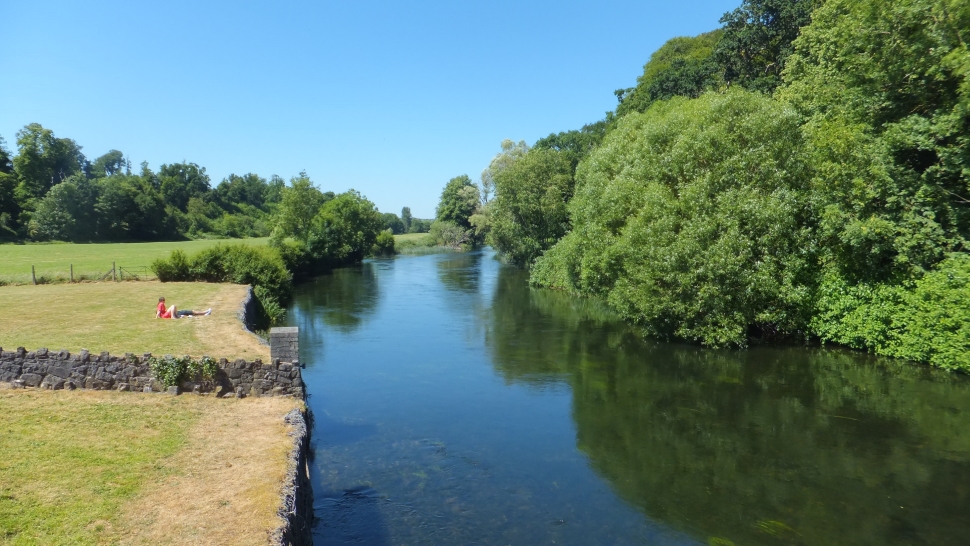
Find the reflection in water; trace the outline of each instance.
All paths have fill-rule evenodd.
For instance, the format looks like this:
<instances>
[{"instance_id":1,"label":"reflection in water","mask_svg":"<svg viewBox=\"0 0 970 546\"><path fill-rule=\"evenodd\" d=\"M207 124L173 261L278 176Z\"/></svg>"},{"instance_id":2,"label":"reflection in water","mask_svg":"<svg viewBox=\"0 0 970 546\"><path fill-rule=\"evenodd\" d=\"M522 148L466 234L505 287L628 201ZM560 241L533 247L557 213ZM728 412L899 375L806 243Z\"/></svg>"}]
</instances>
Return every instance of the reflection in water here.
<instances>
[{"instance_id":1,"label":"reflection in water","mask_svg":"<svg viewBox=\"0 0 970 546\"><path fill-rule=\"evenodd\" d=\"M970 535L970 434L967 430L970 388L966 379L906 364L835 350L762 347L736 353L646 341L597 302L528 287L525 273L499 264L489 252L382 260L335 272L299 289L288 320L300 328L310 406L315 415L312 477L316 499L316 544L713 544L720 545L963 544Z\"/></svg>"},{"instance_id":2,"label":"reflection in water","mask_svg":"<svg viewBox=\"0 0 970 546\"><path fill-rule=\"evenodd\" d=\"M570 382L578 447L590 456L591 464L623 498L639 507L649 516L702 538L728 540L736 544L963 544L970 535L970 435L966 434L970 400L965 379L898 363L840 351L758 348L746 351L716 351L640 341L632 332L605 319L602 313L578 308L575 299L554 292L529 290L518 271L501 271L488 338L497 370L508 379L542 386L555 376Z\"/></svg>"},{"instance_id":3,"label":"reflection in water","mask_svg":"<svg viewBox=\"0 0 970 546\"><path fill-rule=\"evenodd\" d=\"M295 298L293 306L303 315L318 314L324 324L345 333L349 333L362 326L367 317L373 313L378 301L378 280L376 272L378 265L371 261L357 266L337 269L300 288L299 297ZM314 322L310 320L304 327L313 328Z\"/></svg>"}]
</instances>

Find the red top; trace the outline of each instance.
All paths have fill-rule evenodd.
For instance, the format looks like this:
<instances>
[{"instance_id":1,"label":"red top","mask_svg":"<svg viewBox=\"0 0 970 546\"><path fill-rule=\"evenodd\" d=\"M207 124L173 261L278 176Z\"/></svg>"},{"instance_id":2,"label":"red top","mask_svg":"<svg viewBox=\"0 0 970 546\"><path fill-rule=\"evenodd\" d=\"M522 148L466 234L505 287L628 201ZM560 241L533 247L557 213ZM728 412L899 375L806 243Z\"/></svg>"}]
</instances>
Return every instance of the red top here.
<instances>
[{"instance_id":1,"label":"red top","mask_svg":"<svg viewBox=\"0 0 970 546\"><path fill-rule=\"evenodd\" d=\"M166 309L164 302L159 302L157 308L158 313L160 318L168 319L172 318L170 313Z\"/></svg>"}]
</instances>

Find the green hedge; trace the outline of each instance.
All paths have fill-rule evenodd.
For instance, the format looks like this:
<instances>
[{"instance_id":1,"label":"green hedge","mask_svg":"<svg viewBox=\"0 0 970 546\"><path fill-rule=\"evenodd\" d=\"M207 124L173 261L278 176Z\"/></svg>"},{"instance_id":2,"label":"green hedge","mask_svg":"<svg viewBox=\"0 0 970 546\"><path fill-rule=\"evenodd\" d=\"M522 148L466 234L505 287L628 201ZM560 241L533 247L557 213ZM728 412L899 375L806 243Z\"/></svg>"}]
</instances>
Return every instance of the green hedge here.
<instances>
[{"instance_id":1,"label":"green hedge","mask_svg":"<svg viewBox=\"0 0 970 546\"><path fill-rule=\"evenodd\" d=\"M201 251L190 258L179 250L173 251L168 259L159 259L152 263L151 268L161 282L186 282L199 281L204 282L246 284L253 286L254 293L265 312L267 321L273 324L280 323L285 316L285 307L290 301L292 289L292 276L278 251L270 247L257 247L241 244L220 244Z\"/></svg>"}]
</instances>

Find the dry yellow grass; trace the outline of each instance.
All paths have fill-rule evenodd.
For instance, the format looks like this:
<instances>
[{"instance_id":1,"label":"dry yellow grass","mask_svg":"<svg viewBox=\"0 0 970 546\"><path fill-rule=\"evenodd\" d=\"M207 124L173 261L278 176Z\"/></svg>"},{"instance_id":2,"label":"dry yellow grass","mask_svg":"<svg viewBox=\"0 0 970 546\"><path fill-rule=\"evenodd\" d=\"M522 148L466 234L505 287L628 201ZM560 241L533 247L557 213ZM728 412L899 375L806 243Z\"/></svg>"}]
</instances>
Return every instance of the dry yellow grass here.
<instances>
[{"instance_id":1,"label":"dry yellow grass","mask_svg":"<svg viewBox=\"0 0 970 546\"><path fill-rule=\"evenodd\" d=\"M83 348L95 352L107 351L119 355L125 352L200 356L205 354L218 358L269 359L269 348L242 327L236 315L246 292L246 286L225 284L138 282L9 286L0 287L0 346L10 351L21 345L31 351L43 347L53 350L67 349L73 353ZM155 307L160 296L181 308L201 310L211 307L213 312L211 316L176 320L154 319Z\"/></svg>"},{"instance_id":2,"label":"dry yellow grass","mask_svg":"<svg viewBox=\"0 0 970 546\"><path fill-rule=\"evenodd\" d=\"M16 390L0 386L0 407L3 411L6 437L0 436L0 538L0 544L168 544L233 545L266 544L269 533L279 525L280 494L291 442L283 416L303 402L288 398L217 399L213 397L153 395L98 391L56 391Z\"/></svg>"},{"instance_id":3,"label":"dry yellow grass","mask_svg":"<svg viewBox=\"0 0 970 546\"><path fill-rule=\"evenodd\" d=\"M146 493L125 507L121 520L120 544L133 545L265 545L270 533L282 523L277 514L280 504L281 487L287 468L286 462L292 445L283 416L298 405L297 401L287 398L262 398L220 401L202 406L202 415L189 434L187 446L165 464L172 470L164 480L149 485Z\"/></svg>"}]
</instances>

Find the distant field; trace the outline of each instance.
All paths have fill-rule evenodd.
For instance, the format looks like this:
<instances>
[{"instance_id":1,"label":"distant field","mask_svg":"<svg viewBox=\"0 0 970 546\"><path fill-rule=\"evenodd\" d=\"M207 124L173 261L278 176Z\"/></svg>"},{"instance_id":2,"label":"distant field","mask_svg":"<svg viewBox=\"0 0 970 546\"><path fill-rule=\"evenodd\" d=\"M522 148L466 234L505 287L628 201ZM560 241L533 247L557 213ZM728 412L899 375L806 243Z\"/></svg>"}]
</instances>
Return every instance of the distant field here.
<instances>
[{"instance_id":1,"label":"distant field","mask_svg":"<svg viewBox=\"0 0 970 546\"><path fill-rule=\"evenodd\" d=\"M241 243L255 245L267 244L267 238L252 239L210 240L146 243L84 244L56 244L0 245L0 280L12 283L31 283L31 264L35 267L37 277L68 278L71 264L73 264L75 277L84 276L90 277L104 273L111 269L113 261L119 266L133 271L149 266L156 258L165 257L173 250L180 249L190 254L219 243Z\"/></svg>"},{"instance_id":2,"label":"distant field","mask_svg":"<svg viewBox=\"0 0 970 546\"><path fill-rule=\"evenodd\" d=\"M428 233L411 233L407 234L394 235L395 243L399 244L404 242L408 242L421 243L428 237Z\"/></svg>"}]
</instances>

